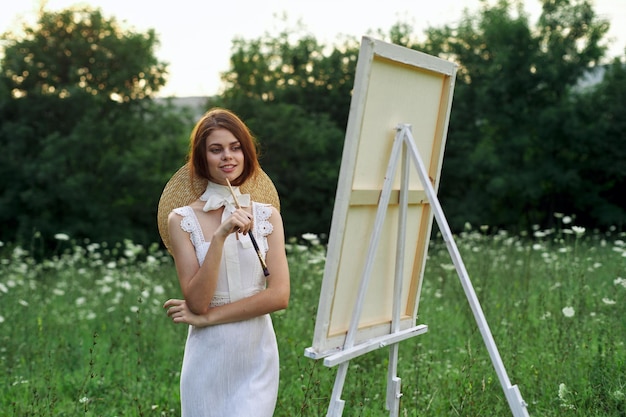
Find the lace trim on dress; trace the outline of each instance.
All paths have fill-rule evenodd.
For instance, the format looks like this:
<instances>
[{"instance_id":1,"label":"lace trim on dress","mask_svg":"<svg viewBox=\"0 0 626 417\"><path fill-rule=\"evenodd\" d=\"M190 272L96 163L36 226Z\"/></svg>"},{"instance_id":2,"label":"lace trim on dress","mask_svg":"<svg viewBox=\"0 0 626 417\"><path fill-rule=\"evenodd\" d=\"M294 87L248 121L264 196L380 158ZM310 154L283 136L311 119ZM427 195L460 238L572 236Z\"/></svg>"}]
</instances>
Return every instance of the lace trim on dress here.
<instances>
[{"instance_id":1,"label":"lace trim on dress","mask_svg":"<svg viewBox=\"0 0 626 417\"><path fill-rule=\"evenodd\" d=\"M200 247L204 240L202 230L197 218L193 212L193 209L189 206L183 206L185 207L176 208L172 211L182 216L181 222L180 224L182 229L190 234L190 238L193 244L196 248Z\"/></svg>"},{"instance_id":2,"label":"lace trim on dress","mask_svg":"<svg viewBox=\"0 0 626 417\"><path fill-rule=\"evenodd\" d=\"M225 305L230 303L230 297L227 295L214 295L210 303L210 307L216 307Z\"/></svg>"},{"instance_id":3,"label":"lace trim on dress","mask_svg":"<svg viewBox=\"0 0 626 417\"><path fill-rule=\"evenodd\" d=\"M253 206L255 222L255 226L254 234L261 237L260 241L260 248L263 252L263 254L266 254L268 250L268 246L266 237L273 232L273 226L269 219L271 217L272 211L271 205L267 204L258 203L254 202Z\"/></svg>"}]
</instances>

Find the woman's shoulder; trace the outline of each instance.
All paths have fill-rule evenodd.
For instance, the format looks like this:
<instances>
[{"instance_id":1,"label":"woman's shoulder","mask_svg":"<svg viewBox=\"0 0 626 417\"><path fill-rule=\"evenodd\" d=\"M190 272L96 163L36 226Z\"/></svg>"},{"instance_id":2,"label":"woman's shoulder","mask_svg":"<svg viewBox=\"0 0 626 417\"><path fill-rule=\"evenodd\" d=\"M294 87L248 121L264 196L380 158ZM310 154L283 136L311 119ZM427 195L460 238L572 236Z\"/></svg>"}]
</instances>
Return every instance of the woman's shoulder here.
<instances>
[{"instance_id":1,"label":"woman's shoulder","mask_svg":"<svg viewBox=\"0 0 626 417\"><path fill-rule=\"evenodd\" d=\"M184 217L190 215L191 213L202 209L202 205L197 201L196 201L184 206L174 208L169 214L169 216L172 216L172 214L176 214Z\"/></svg>"},{"instance_id":2,"label":"woman's shoulder","mask_svg":"<svg viewBox=\"0 0 626 417\"><path fill-rule=\"evenodd\" d=\"M280 218L280 213L276 207L268 203L264 203L253 201L252 204L255 214L263 216L266 220L272 217L276 218L276 217Z\"/></svg>"}]
</instances>

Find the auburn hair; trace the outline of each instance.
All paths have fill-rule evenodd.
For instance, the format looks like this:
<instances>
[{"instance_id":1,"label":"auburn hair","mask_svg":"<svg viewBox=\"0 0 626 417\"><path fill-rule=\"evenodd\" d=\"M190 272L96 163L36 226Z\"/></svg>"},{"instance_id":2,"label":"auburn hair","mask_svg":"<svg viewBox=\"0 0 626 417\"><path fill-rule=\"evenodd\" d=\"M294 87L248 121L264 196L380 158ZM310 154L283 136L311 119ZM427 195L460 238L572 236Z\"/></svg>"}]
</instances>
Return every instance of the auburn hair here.
<instances>
[{"instance_id":1,"label":"auburn hair","mask_svg":"<svg viewBox=\"0 0 626 417\"><path fill-rule=\"evenodd\" d=\"M231 132L239 142L244 156L244 168L242 173L239 177L232 181L233 185L238 186L242 185L247 179L255 175L260 169L257 156L257 141L243 121L235 114L231 111L220 108L213 108L205 113L197 123L192 131L190 138L190 147L188 159L190 173L191 177L197 176L212 181L216 182L210 175L206 155L206 141L213 131L220 129L225 129Z\"/></svg>"}]
</instances>

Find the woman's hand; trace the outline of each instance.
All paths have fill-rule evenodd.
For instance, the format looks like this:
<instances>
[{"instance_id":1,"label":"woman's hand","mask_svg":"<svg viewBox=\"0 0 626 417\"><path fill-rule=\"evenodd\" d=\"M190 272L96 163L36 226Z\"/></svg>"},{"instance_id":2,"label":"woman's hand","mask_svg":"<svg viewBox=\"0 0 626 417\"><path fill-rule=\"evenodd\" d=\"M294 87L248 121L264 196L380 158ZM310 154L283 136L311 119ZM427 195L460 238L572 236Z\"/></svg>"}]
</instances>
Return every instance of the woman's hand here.
<instances>
[{"instance_id":1,"label":"woman's hand","mask_svg":"<svg viewBox=\"0 0 626 417\"><path fill-rule=\"evenodd\" d=\"M186 323L198 327L204 327L208 326L207 317L195 314L187 307L185 300L179 299L169 299L164 303L163 308L167 309L167 315L171 318L174 323Z\"/></svg>"},{"instance_id":2,"label":"woman's hand","mask_svg":"<svg viewBox=\"0 0 626 417\"><path fill-rule=\"evenodd\" d=\"M217 229L215 234L226 238L229 234L234 233L240 233L247 234L252 228L252 215L245 210L240 208L236 210L227 218L221 224L219 228Z\"/></svg>"}]
</instances>

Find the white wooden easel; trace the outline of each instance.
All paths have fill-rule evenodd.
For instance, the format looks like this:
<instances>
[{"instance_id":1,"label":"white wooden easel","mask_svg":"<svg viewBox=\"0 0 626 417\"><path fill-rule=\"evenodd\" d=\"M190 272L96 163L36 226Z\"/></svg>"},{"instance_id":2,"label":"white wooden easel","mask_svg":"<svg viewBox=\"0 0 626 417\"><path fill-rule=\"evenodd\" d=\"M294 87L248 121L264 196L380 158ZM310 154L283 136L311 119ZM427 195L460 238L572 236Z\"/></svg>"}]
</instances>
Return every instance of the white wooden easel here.
<instances>
[{"instance_id":1,"label":"white wooden easel","mask_svg":"<svg viewBox=\"0 0 626 417\"><path fill-rule=\"evenodd\" d=\"M406 220L408 201L408 183L410 160L414 163L432 209L436 220L453 262L495 369L512 413L513 417L528 417L527 405L522 398L518 387L510 382L493 338L449 227L411 132L411 125L401 124L396 127L396 133L380 196L373 229L355 306L342 351L324 358L324 365L330 367L339 365L328 411L326 417L341 417L345 403L341 396L350 360L364 354L386 346L390 346L386 403L390 417L398 417L401 394L401 381L397 374L399 342L426 332L428 329L426 325L419 325L401 331L399 326L400 317L404 252L406 229ZM398 232L396 266L394 282L394 297L391 328L391 333L355 345L355 336L372 270L374 256L377 250L383 224L389 203L395 173L397 168L402 153L402 173L400 195L400 214L398 224Z\"/></svg>"}]
</instances>

